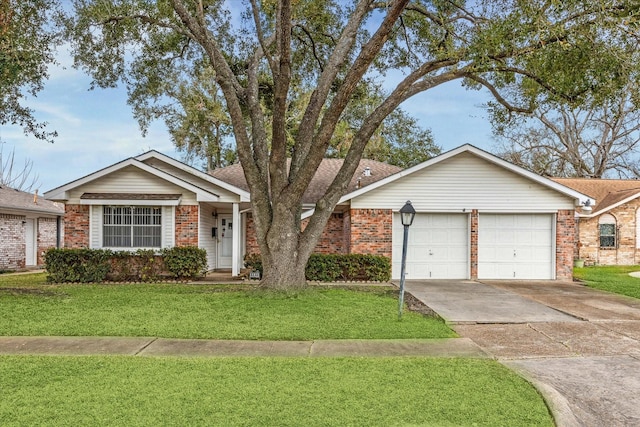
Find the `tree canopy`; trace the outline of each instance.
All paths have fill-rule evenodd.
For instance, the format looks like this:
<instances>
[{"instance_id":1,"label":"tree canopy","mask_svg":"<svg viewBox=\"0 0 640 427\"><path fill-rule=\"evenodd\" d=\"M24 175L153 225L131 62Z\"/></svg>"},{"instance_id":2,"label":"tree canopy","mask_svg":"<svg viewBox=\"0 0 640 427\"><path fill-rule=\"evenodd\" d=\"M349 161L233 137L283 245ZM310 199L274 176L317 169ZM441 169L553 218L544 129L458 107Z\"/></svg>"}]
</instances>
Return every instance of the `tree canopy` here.
<instances>
[{"instance_id":1,"label":"tree canopy","mask_svg":"<svg viewBox=\"0 0 640 427\"><path fill-rule=\"evenodd\" d=\"M621 90L636 66L628 56L629 45L638 43L638 3L627 0L485 0L477 3L460 0L317 1L313 0L248 0L236 3L219 0L74 0L75 13L69 17L68 27L77 65L92 75L95 84L106 88L123 82L128 87L131 104L144 103L167 92L163 89L199 67L210 68L215 82L223 96L237 146L237 152L249 186L257 236L264 267L263 283L277 288L304 284L304 267L328 219L347 186L368 143L380 126L405 100L443 84L458 80L471 89L486 88L500 105L511 111L532 111L541 100L564 99L573 103ZM302 196L319 164L330 150L341 120L366 92L369 82L384 84L389 73L402 77L386 88L382 97L362 115L348 147L342 168L317 204L304 232L301 227ZM287 121L293 108L301 109L292 130ZM300 102L300 93L309 93L308 101Z\"/></svg>"},{"instance_id":2,"label":"tree canopy","mask_svg":"<svg viewBox=\"0 0 640 427\"><path fill-rule=\"evenodd\" d=\"M48 77L47 66L55 62L55 50L61 41L59 29L56 19L60 11L57 0L0 0L0 125L13 124L21 126L26 134L31 134L40 139L51 141L56 135L55 131L46 131L46 123L39 123L34 117L34 111L24 105L24 98L29 95L34 96L43 89L44 83Z\"/></svg>"}]
</instances>

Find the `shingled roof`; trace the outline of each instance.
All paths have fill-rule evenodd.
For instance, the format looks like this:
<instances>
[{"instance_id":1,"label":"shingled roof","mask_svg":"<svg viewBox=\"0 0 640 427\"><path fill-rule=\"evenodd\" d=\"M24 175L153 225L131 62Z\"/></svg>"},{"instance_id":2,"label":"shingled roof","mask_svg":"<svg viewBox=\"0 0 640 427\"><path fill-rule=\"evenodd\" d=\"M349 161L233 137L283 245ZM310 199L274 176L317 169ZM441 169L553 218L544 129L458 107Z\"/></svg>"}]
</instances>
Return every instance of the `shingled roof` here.
<instances>
[{"instance_id":1,"label":"shingled roof","mask_svg":"<svg viewBox=\"0 0 640 427\"><path fill-rule=\"evenodd\" d=\"M17 190L6 186L0 186L0 211L4 210L19 211L26 211L54 215L64 215L64 205L59 203L54 202L47 200L40 196L36 197L34 194Z\"/></svg>"},{"instance_id":2,"label":"shingled roof","mask_svg":"<svg viewBox=\"0 0 640 427\"><path fill-rule=\"evenodd\" d=\"M614 206L627 199L640 196L640 180L632 179L602 179L580 178L551 178L556 182L578 191L595 199L596 203L593 213L604 211Z\"/></svg>"},{"instance_id":3,"label":"shingled roof","mask_svg":"<svg viewBox=\"0 0 640 427\"><path fill-rule=\"evenodd\" d=\"M362 159L354 175L351 180L347 189L347 193L371 184L401 171L400 167L395 166L369 159ZM344 161L343 159L323 159L310 183L308 188L303 197L303 203L308 204L314 204L322 196L337 174ZM210 174L214 177L246 191L249 190L241 164L235 164L230 166L211 171ZM369 174L367 175L364 171L368 168Z\"/></svg>"}]
</instances>

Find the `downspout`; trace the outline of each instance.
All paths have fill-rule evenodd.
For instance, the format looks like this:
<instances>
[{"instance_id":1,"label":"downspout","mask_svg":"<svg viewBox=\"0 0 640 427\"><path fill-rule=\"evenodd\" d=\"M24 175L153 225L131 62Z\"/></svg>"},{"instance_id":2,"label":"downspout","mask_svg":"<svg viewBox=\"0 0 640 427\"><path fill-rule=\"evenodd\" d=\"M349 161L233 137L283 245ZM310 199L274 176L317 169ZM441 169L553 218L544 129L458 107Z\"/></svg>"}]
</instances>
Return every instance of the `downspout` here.
<instances>
[{"instance_id":1,"label":"downspout","mask_svg":"<svg viewBox=\"0 0 640 427\"><path fill-rule=\"evenodd\" d=\"M61 230L62 218L59 214L56 218L56 247L57 249L61 248Z\"/></svg>"}]
</instances>

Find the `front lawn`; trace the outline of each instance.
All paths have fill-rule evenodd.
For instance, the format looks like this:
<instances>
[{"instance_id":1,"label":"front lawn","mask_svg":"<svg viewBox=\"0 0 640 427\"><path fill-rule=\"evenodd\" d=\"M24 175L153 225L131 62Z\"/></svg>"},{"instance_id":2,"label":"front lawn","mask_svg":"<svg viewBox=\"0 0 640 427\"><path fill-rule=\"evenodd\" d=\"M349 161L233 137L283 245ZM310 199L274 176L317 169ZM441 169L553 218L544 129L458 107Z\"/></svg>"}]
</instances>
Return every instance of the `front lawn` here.
<instances>
[{"instance_id":1,"label":"front lawn","mask_svg":"<svg viewBox=\"0 0 640 427\"><path fill-rule=\"evenodd\" d=\"M97 285L77 284L54 285L45 283L44 274L36 275L0 275L0 335L13 336L145 336L177 338L268 340L361 339L445 338L456 336L441 320L405 310L402 321L397 320L397 292L391 287L373 287L360 290L312 287L303 291L289 294L260 291L247 285L155 284L101 284Z\"/></svg>"},{"instance_id":2,"label":"front lawn","mask_svg":"<svg viewBox=\"0 0 640 427\"><path fill-rule=\"evenodd\" d=\"M554 426L553 421L541 397L527 382L494 361L483 359L374 358L213 358L71 357L0 356L0 426L50 425L113 425L142 426L172 425L209 426L380 426L406 425L439 426Z\"/></svg>"},{"instance_id":3,"label":"front lawn","mask_svg":"<svg viewBox=\"0 0 640 427\"><path fill-rule=\"evenodd\" d=\"M594 266L579 268L574 268L574 277L585 282L586 286L606 291L636 298L640 298L640 278L629 276L630 272L640 271L640 266Z\"/></svg>"}]
</instances>

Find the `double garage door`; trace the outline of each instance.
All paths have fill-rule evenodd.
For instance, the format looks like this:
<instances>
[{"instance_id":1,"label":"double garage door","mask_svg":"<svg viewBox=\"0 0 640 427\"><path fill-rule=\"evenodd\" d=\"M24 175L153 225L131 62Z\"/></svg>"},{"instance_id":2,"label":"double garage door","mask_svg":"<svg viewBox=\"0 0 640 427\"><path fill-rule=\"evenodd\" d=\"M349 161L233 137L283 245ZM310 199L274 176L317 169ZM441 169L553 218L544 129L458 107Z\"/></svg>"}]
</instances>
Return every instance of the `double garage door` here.
<instances>
[{"instance_id":1,"label":"double garage door","mask_svg":"<svg viewBox=\"0 0 640 427\"><path fill-rule=\"evenodd\" d=\"M478 278L484 279L554 279L553 245L554 237L553 214L480 214L478 232ZM437 214L417 213L409 232L406 271L406 279L468 279L470 275L470 239L469 214ZM392 278L400 278L402 250L403 228L398 214L394 217Z\"/></svg>"}]
</instances>

